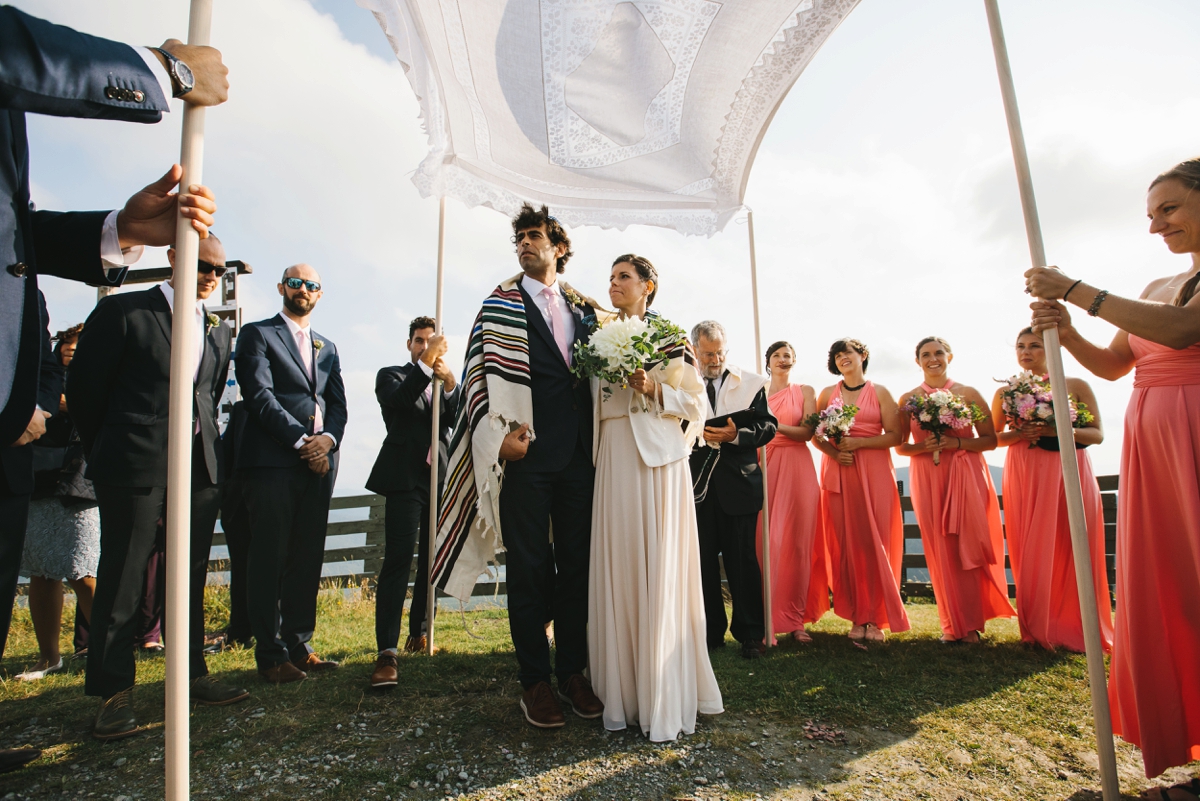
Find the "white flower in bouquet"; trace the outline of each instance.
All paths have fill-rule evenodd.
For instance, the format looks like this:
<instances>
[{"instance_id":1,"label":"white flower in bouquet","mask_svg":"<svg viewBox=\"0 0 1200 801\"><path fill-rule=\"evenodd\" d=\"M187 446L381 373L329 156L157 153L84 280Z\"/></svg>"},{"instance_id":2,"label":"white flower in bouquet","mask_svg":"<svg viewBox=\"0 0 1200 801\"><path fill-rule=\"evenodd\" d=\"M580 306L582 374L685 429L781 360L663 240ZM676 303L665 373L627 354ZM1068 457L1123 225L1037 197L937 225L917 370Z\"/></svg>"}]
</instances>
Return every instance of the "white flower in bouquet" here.
<instances>
[{"instance_id":1,"label":"white flower in bouquet","mask_svg":"<svg viewBox=\"0 0 1200 801\"><path fill-rule=\"evenodd\" d=\"M642 319L635 316L611 321L596 330L590 337L589 345L604 362L610 372L632 372L641 366L641 356L634 345L634 337L644 336L650 326Z\"/></svg>"}]
</instances>

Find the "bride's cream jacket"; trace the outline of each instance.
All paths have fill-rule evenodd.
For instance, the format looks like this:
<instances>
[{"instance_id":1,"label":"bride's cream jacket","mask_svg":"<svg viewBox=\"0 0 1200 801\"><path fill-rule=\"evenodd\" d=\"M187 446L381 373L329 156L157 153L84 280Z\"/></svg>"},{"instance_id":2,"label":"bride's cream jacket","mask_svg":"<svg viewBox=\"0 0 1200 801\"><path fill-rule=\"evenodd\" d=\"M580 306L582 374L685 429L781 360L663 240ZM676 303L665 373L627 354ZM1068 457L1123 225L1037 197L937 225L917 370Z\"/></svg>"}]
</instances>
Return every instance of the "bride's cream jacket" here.
<instances>
[{"instance_id":1,"label":"bride's cream jacket","mask_svg":"<svg viewBox=\"0 0 1200 801\"><path fill-rule=\"evenodd\" d=\"M640 456L647 467L659 467L688 457L694 444L702 434L706 400L704 386L696 367L681 356L654 367L647 375L659 385L659 401L635 392L630 393L628 416ZM591 378L594 420L593 433L593 463L598 456L602 405L621 402L616 394L605 399L599 378Z\"/></svg>"}]
</instances>

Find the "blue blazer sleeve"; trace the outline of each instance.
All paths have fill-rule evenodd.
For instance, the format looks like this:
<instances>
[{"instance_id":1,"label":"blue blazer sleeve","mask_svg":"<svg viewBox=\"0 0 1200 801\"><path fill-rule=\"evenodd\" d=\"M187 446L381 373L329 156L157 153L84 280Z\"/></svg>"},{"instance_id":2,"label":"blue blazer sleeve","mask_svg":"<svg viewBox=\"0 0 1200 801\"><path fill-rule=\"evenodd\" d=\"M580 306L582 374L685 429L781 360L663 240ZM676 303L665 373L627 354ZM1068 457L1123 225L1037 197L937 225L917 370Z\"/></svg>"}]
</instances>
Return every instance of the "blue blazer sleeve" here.
<instances>
[{"instance_id":1,"label":"blue blazer sleeve","mask_svg":"<svg viewBox=\"0 0 1200 801\"><path fill-rule=\"evenodd\" d=\"M100 256L101 235L104 221L109 211L69 212L37 211L31 214L37 270L39 274L53 276L97 286L120 286L127 272L127 267L108 273Z\"/></svg>"},{"instance_id":2,"label":"blue blazer sleeve","mask_svg":"<svg viewBox=\"0 0 1200 801\"><path fill-rule=\"evenodd\" d=\"M44 294L38 289L41 321L41 360L39 372L38 406L44 411L56 416L59 412L59 401L63 392L64 370L53 350L48 326L49 320Z\"/></svg>"},{"instance_id":3,"label":"blue blazer sleeve","mask_svg":"<svg viewBox=\"0 0 1200 801\"><path fill-rule=\"evenodd\" d=\"M307 429L279 403L274 393L274 380L263 332L257 325L248 325L243 327L238 337L234 358L236 380L241 389L246 410L275 441L290 448L307 433ZM340 431L333 432L340 442ZM338 384L340 388L342 382L338 374Z\"/></svg>"},{"instance_id":4,"label":"blue blazer sleeve","mask_svg":"<svg viewBox=\"0 0 1200 801\"><path fill-rule=\"evenodd\" d=\"M58 116L113 119L151 123L159 121L168 104L156 77L130 45L89 35L36 18L9 6L0 6L0 107L26 112Z\"/></svg>"}]
</instances>

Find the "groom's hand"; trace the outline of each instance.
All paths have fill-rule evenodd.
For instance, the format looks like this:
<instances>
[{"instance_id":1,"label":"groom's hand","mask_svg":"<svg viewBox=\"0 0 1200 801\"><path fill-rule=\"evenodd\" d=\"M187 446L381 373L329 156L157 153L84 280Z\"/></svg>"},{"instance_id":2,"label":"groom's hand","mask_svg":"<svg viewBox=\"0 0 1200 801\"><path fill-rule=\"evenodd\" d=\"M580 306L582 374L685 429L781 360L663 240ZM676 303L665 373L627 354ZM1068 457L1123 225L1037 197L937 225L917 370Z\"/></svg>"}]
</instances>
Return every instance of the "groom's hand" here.
<instances>
[{"instance_id":1,"label":"groom's hand","mask_svg":"<svg viewBox=\"0 0 1200 801\"><path fill-rule=\"evenodd\" d=\"M512 461L519 460L525 457L529 446L528 431L528 424L523 424L518 428L508 433L504 439L500 448L499 458L506 461Z\"/></svg>"}]
</instances>

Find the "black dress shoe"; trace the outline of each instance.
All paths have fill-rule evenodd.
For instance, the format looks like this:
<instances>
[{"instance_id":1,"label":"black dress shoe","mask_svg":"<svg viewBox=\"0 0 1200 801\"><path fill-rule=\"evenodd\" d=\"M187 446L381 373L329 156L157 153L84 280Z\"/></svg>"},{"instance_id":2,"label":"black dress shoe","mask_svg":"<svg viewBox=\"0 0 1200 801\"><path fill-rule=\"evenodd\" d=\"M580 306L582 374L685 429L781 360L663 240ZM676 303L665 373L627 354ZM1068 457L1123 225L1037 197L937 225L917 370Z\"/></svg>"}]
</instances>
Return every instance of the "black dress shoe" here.
<instances>
[{"instance_id":1,"label":"black dress shoe","mask_svg":"<svg viewBox=\"0 0 1200 801\"><path fill-rule=\"evenodd\" d=\"M757 642L746 641L742 643L741 650L741 656L746 659L757 659L763 656L766 650L765 643L761 641Z\"/></svg>"},{"instance_id":2,"label":"black dress shoe","mask_svg":"<svg viewBox=\"0 0 1200 801\"><path fill-rule=\"evenodd\" d=\"M37 759L41 756L41 751L33 748L21 748L17 749L4 749L0 750L0 773L5 773L16 770Z\"/></svg>"},{"instance_id":3,"label":"black dress shoe","mask_svg":"<svg viewBox=\"0 0 1200 801\"><path fill-rule=\"evenodd\" d=\"M707 650L710 652L725 648L726 644L724 640L716 643L707 643Z\"/></svg>"}]
</instances>

